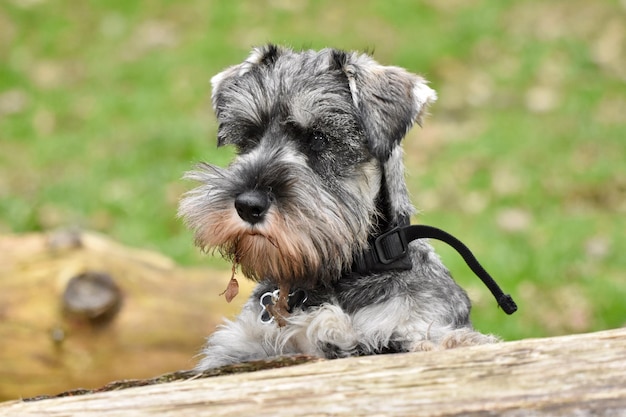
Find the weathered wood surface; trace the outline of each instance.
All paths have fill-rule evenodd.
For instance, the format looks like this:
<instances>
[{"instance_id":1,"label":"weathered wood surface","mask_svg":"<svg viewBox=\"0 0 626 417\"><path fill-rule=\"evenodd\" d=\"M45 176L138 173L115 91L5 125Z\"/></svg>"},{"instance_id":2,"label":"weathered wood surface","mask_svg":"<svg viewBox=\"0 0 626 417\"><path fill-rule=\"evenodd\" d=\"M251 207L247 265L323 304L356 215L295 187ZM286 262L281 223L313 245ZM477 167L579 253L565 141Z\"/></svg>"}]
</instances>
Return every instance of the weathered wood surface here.
<instances>
[{"instance_id":1,"label":"weathered wood surface","mask_svg":"<svg viewBox=\"0 0 626 417\"><path fill-rule=\"evenodd\" d=\"M223 318L237 313L251 288L247 280L241 280L242 294L229 305L220 295L227 284L231 274L206 268L181 268L168 258L153 252L126 247L94 233L61 232L49 234L0 235L0 401L44 394L51 394L77 387L95 388L113 380L125 378L145 378L174 370L190 368L205 338ZM90 280L80 281L81 276L101 278L103 287L94 286ZM70 283L77 279L84 284L74 288Z\"/></svg>"},{"instance_id":2,"label":"weathered wood surface","mask_svg":"<svg viewBox=\"0 0 626 417\"><path fill-rule=\"evenodd\" d=\"M103 393L30 402L12 402L0 404L0 416L142 416L146 415L181 416L452 416L626 416L626 328L595 333L544 339L535 339L443 351L362 357L317 362L285 368L154 385Z\"/></svg>"}]
</instances>

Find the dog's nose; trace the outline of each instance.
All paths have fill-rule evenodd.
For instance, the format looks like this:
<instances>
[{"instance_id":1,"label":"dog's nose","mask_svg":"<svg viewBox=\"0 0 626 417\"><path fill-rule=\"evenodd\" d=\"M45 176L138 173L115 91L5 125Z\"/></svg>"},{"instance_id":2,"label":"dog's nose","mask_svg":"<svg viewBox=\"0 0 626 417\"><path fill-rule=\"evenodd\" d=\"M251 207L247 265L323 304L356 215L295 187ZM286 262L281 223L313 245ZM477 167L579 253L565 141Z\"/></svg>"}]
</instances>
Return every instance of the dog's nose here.
<instances>
[{"instance_id":1,"label":"dog's nose","mask_svg":"<svg viewBox=\"0 0 626 417\"><path fill-rule=\"evenodd\" d=\"M236 197L234 205L240 218L251 224L255 224L263 220L266 213L270 205L270 199L267 193L256 190L248 191L241 194Z\"/></svg>"}]
</instances>

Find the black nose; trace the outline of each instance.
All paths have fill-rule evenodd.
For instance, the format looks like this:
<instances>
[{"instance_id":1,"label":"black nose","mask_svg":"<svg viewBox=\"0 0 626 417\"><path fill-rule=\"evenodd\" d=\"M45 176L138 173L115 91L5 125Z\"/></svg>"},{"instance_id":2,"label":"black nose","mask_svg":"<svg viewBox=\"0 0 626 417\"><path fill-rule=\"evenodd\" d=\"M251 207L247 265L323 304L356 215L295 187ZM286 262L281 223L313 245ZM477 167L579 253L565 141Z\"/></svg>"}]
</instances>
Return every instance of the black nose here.
<instances>
[{"instance_id":1,"label":"black nose","mask_svg":"<svg viewBox=\"0 0 626 417\"><path fill-rule=\"evenodd\" d=\"M247 191L237 196L234 204L240 218L251 224L255 224L262 221L266 213L270 206L270 199L267 193L256 190L251 191Z\"/></svg>"}]
</instances>

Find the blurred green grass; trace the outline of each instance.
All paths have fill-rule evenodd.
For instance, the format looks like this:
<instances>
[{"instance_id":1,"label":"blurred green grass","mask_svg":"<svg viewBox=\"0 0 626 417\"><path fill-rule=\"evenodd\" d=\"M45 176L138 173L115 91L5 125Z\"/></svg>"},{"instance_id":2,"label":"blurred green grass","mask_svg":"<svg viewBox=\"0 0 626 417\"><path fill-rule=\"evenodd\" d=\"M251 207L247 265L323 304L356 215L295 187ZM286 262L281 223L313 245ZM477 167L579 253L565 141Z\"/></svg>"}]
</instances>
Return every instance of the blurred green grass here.
<instances>
[{"instance_id":1,"label":"blurred green grass","mask_svg":"<svg viewBox=\"0 0 626 417\"><path fill-rule=\"evenodd\" d=\"M426 76L440 96L423 128L411 131L405 143L409 183L414 202L423 212L414 220L441 227L464 239L488 269L520 304L520 312L510 318L499 312L486 290L452 250L437 244L442 257L475 302L473 317L476 327L511 339L604 329L626 325L626 28L625 1L482 1L436 0L320 1L121 1L1 0L0 5L0 233L42 231L71 226L99 230L127 244L157 250L184 264L223 264L202 255L192 246L192 236L175 216L178 198L189 186L179 178L200 159L226 165L233 151L215 148L215 121L210 111L208 78L224 67L242 61L251 47L269 41L307 48L332 47L373 51L379 62L402 66Z\"/></svg>"}]
</instances>

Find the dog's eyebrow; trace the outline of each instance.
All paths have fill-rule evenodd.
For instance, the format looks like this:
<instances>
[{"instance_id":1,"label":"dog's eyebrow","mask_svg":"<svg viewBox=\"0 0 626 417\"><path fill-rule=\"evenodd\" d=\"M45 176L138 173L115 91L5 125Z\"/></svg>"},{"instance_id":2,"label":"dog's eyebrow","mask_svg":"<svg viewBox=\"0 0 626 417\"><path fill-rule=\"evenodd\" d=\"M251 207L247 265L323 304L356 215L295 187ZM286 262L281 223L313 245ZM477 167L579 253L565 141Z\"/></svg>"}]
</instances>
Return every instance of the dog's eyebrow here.
<instances>
[{"instance_id":1,"label":"dog's eyebrow","mask_svg":"<svg viewBox=\"0 0 626 417\"><path fill-rule=\"evenodd\" d=\"M289 114L284 122L290 124L295 124L305 128L312 125L316 117L316 114L312 107L308 103L296 102L298 103L293 103L290 107Z\"/></svg>"},{"instance_id":2,"label":"dog's eyebrow","mask_svg":"<svg viewBox=\"0 0 626 417\"><path fill-rule=\"evenodd\" d=\"M219 123L217 132L218 146L233 144L239 146L251 140L254 141L258 141L265 131L266 124L259 123L256 119L249 118L242 114L235 115L223 115Z\"/></svg>"},{"instance_id":3,"label":"dog's eyebrow","mask_svg":"<svg viewBox=\"0 0 626 417\"><path fill-rule=\"evenodd\" d=\"M351 114L352 110L349 105L345 105L345 100L337 100L338 93L321 91L312 91L293 98L290 107L290 111L289 120L297 123L305 127L311 126L328 117L339 115ZM322 117L319 115L325 115Z\"/></svg>"},{"instance_id":4,"label":"dog's eyebrow","mask_svg":"<svg viewBox=\"0 0 626 417\"><path fill-rule=\"evenodd\" d=\"M218 118L227 124L236 123L244 123L248 125L252 125L261 127L267 124L269 118L270 110L267 103L260 104L254 102L252 97L243 96L243 97L232 98L222 106L221 111Z\"/></svg>"}]
</instances>

